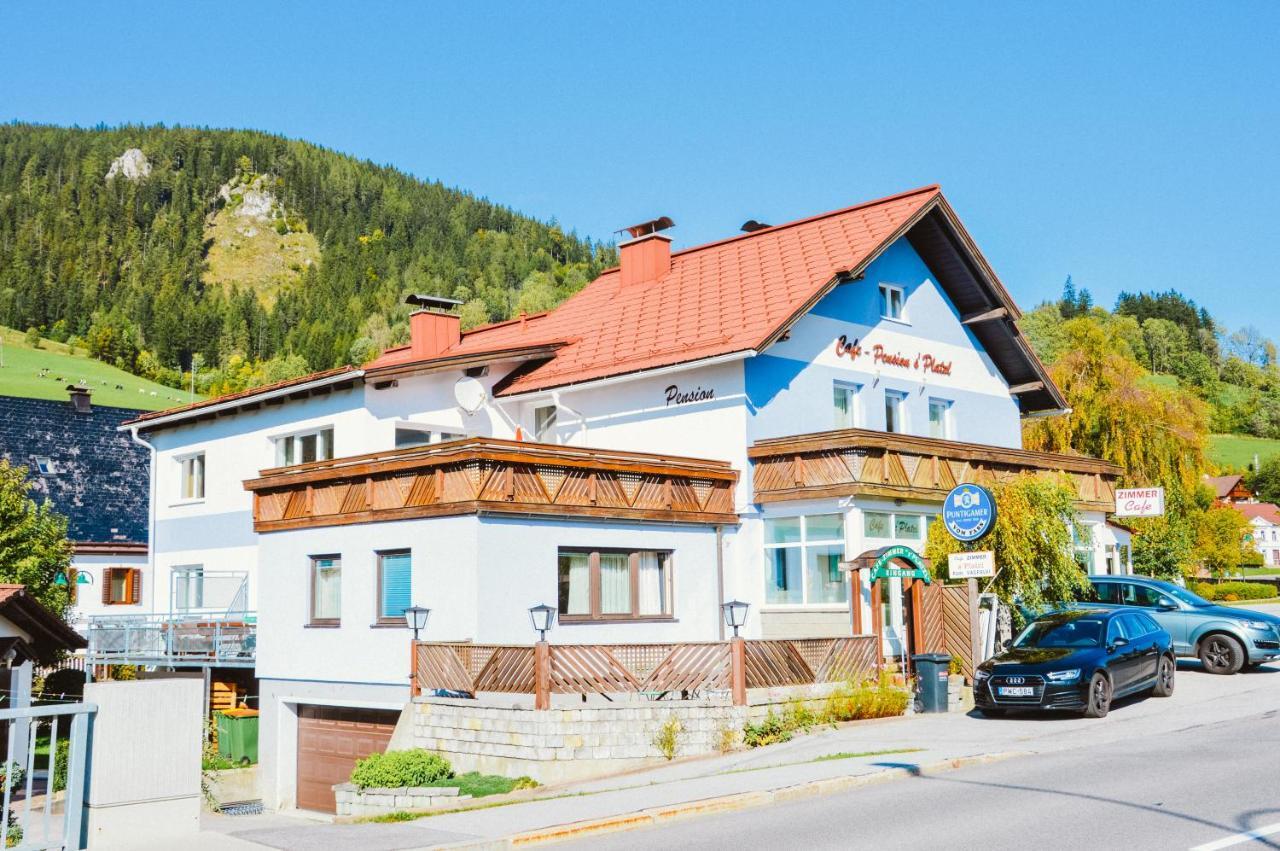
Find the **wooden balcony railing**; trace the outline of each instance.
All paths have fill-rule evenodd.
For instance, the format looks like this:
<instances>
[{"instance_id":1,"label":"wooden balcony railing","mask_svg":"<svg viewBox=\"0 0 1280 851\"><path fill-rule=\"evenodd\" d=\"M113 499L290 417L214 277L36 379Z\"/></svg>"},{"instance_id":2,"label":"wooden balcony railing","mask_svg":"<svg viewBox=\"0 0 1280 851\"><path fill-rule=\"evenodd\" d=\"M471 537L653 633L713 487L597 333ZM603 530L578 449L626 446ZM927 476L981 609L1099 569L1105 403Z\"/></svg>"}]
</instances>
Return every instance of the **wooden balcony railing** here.
<instances>
[{"instance_id":1,"label":"wooden balcony railing","mask_svg":"<svg viewBox=\"0 0 1280 851\"><path fill-rule=\"evenodd\" d=\"M940 502L950 490L960 484L992 485L1022 473L1067 474L1075 486L1079 506L1085 510L1114 511L1116 481L1123 471L1120 466L1094 458L1045 453L858 429L848 429L757 441L747 454L754 466L755 500L761 503L864 495Z\"/></svg>"},{"instance_id":2,"label":"wooden balcony railing","mask_svg":"<svg viewBox=\"0 0 1280 851\"><path fill-rule=\"evenodd\" d=\"M732 497L738 473L726 462L618 451L557 446L474 437L439 445L396 450L267 470L244 485L254 496L254 525L257 532L472 513L499 513L556 516L572 515L631 520L726 524L738 523Z\"/></svg>"},{"instance_id":3,"label":"wooden balcony railing","mask_svg":"<svg viewBox=\"0 0 1280 851\"><path fill-rule=\"evenodd\" d=\"M535 695L535 706L548 708L551 694L641 694L656 698L720 691L729 692L737 704L744 703L747 689L813 684L862 679L875 671L877 638L869 635L837 638L636 644L522 645L417 642L411 647L414 664L414 695L438 690L474 695L485 691Z\"/></svg>"}]
</instances>

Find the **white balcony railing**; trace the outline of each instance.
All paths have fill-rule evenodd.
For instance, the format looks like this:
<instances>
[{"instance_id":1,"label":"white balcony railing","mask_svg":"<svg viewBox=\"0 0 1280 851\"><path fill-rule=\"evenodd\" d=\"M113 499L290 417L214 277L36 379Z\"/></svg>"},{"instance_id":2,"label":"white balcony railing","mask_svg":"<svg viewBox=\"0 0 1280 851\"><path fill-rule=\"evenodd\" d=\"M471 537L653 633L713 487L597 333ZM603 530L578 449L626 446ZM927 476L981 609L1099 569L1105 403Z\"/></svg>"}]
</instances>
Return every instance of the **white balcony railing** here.
<instances>
[{"instance_id":1,"label":"white balcony railing","mask_svg":"<svg viewBox=\"0 0 1280 851\"><path fill-rule=\"evenodd\" d=\"M90 664L133 665L171 667L254 667L256 654L256 613L244 612L233 616L202 614L171 614L95 616L89 618L87 660Z\"/></svg>"}]
</instances>

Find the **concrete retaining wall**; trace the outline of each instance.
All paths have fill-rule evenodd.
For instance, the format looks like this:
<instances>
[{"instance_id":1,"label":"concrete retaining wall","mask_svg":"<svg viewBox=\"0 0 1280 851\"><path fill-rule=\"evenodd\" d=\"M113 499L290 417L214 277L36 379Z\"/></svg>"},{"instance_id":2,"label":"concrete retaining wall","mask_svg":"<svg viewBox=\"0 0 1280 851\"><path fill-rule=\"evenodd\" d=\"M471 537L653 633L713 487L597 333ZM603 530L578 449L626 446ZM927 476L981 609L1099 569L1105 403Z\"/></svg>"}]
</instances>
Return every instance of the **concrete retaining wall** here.
<instances>
[{"instance_id":1,"label":"concrete retaining wall","mask_svg":"<svg viewBox=\"0 0 1280 851\"><path fill-rule=\"evenodd\" d=\"M398 812L425 809L458 803L470 799L471 795L459 795L458 787L421 787L369 788L362 790L352 783L344 783L333 786L336 803L336 815L341 816L372 816Z\"/></svg>"}]
</instances>

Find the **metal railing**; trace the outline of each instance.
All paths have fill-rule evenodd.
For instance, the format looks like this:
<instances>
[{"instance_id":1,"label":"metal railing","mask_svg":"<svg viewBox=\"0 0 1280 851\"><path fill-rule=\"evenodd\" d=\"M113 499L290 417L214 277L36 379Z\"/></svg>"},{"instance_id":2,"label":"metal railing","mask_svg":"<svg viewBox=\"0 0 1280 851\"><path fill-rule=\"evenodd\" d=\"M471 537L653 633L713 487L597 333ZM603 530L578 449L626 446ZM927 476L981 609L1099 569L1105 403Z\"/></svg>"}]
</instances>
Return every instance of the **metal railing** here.
<instances>
[{"instance_id":1,"label":"metal railing","mask_svg":"<svg viewBox=\"0 0 1280 851\"><path fill-rule=\"evenodd\" d=\"M256 655L256 614L248 611L231 619L203 614L168 614L96 616L89 619L87 660L90 665L121 664L174 667L215 665L225 667L254 667Z\"/></svg>"},{"instance_id":2,"label":"metal railing","mask_svg":"<svg viewBox=\"0 0 1280 851\"><path fill-rule=\"evenodd\" d=\"M0 818L0 847L20 851L35 851L39 849L83 849L82 823L89 719L98 708L95 704L76 703L0 710L0 726L7 734L6 754L3 772L3 814ZM35 766L38 732L47 724L49 741L43 770ZM61 768L58 755L61 741L68 742L65 769Z\"/></svg>"}]
</instances>

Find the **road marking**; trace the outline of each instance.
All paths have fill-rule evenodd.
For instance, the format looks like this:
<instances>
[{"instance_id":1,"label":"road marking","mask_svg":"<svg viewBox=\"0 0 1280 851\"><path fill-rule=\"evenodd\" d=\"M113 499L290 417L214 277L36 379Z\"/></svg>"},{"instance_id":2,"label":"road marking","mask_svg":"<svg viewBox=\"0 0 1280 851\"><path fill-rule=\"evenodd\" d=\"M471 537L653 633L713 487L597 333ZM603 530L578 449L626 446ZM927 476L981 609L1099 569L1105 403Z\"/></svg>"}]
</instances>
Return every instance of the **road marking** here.
<instances>
[{"instance_id":1,"label":"road marking","mask_svg":"<svg viewBox=\"0 0 1280 851\"><path fill-rule=\"evenodd\" d=\"M1280 823L1275 823L1263 826L1250 831L1233 834L1218 840L1193 847L1190 851L1215 851L1248 842L1280 832Z\"/></svg>"}]
</instances>

